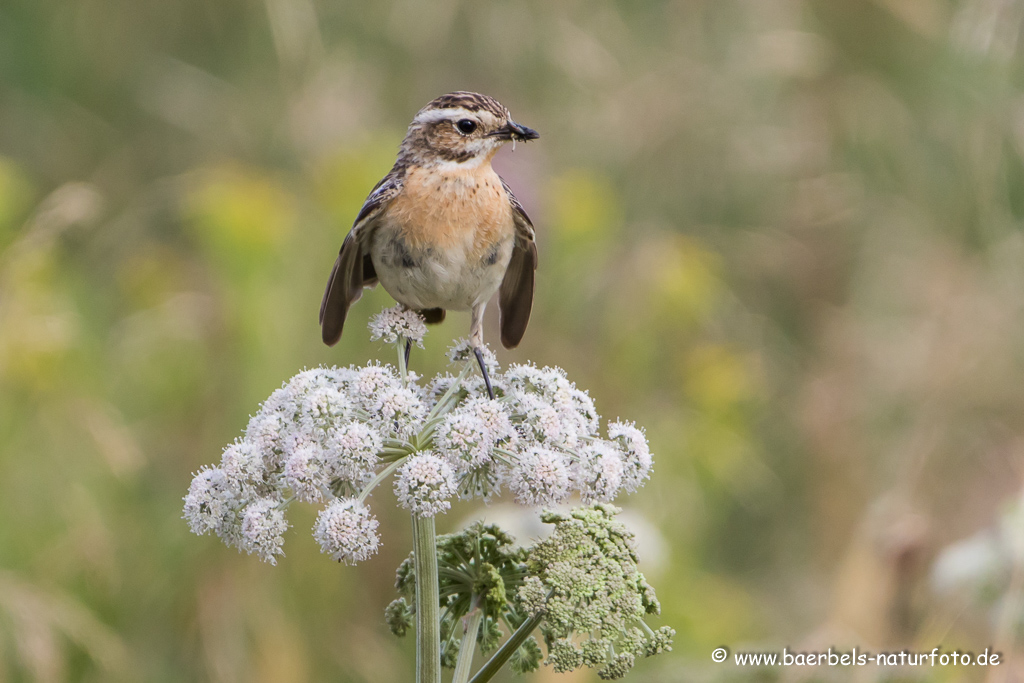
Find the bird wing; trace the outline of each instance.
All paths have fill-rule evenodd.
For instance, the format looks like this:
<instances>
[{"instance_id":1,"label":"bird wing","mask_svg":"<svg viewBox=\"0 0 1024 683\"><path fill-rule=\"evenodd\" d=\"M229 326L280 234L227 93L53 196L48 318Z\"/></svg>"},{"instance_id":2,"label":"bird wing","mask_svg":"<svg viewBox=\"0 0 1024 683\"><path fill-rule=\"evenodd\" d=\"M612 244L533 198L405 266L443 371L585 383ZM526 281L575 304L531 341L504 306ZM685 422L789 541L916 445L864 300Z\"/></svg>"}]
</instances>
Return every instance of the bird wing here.
<instances>
[{"instance_id":1,"label":"bird wing","mask_svg":"<svg viewBox=\"0 0 1024 683\"><path fill-rule=\"evenodd\" d=\"M369 253L370 238L380 216L389 203L402 191L405 168L397 164L373 189L365 201L344 241L329 278L320 309L319 318L324 343L331 346L338 342L342 333L345 320L350 305L361 297L363 288L376 285L377 279Z\"/></svg>"},{"instance_id":2,"label":"bird wing","mask_svg":"<svg viewBox=\"0 0 1024 683\"><path fill-rule=\"evenodd\" d=\"M506 182L502 178L502 184L512 206L515 231L513 251L510 261L499 290L499 300L501 339L504 348L514 348L519 344L524 334L531 315L534 290L534 273L537 267L538 255L535 240L535 231L530 219Z\"/></svg>"}]
</instances>

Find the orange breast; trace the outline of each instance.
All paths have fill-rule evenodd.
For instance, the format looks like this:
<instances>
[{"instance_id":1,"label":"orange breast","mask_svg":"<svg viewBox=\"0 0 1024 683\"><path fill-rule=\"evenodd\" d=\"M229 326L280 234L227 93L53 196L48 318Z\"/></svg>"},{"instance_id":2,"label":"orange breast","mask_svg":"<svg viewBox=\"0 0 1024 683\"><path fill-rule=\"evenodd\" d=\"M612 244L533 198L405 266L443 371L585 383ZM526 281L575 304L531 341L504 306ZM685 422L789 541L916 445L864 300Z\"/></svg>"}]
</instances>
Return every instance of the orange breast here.
<instances>
[{"instance_id":1,"label":"orange breast","mask_svg":"<svg viewBox=\"0 0 1024 683\"><path fill-rule=\"evenodd\" d=\"M470 256L482 257L495 243L507 238L514 230L511 206L500 180L488 162L476 168L449 170L410 168L405 177L402 191L393 201L388 210L389 218L402 226L403 235L411 248L467 249Z\"/></svg>"}]
</instances>

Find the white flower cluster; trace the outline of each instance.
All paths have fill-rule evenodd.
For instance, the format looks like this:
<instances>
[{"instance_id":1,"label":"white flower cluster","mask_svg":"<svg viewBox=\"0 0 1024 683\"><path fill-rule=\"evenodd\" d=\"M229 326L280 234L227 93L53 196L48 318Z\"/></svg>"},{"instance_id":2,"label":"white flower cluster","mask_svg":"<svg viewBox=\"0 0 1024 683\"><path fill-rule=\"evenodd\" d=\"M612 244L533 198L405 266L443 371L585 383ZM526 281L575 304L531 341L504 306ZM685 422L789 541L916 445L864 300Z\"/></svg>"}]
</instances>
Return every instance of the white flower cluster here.
<instances>
[{"instance_id":1,"label":"white flower cluster","mask_svg":"<svg viewBox=\"0 0 1024 683\"><path fill-rule=\"evenodd\" d=\"M540 368L528 364L511 366L505 373L490 372L497 399L489 400L481 382L467 382L462 402L446 415L436 434L435 447L440 456L446 458L460 477L460 493L465 497L487 497L504 485L522 505L539 506L561 503L577 492L585 504L611 501L621 490L636 491L650 475L652 460L645 434L632 423L616 422L608 424L606 440L599 437L599 417L590 396L570 382L561 368ZM454 383L452 378L440 377L434 394Z\"/></svg>"},{"instance_id":2,"label":"white flower cluster","mask_svg":"<svg viewBox=\"0 0 1024 683\"><path fill-rule=\"evenodd\" d=\"M369 326L372 340L382 340L388 343L395 343L400 338L415 342L422 348L422 340L427 331L426 325L422 317L416 312L401 305L397 305L378 314L371 319Z\"/></svg>"},{"instance_id":3,"label":"white flower cluster","mask_svg":"<svg viewBox=\"0 0 1024 683\"><path fill-rule=\"evenodd\" d=\"M419 392L406 387L390 366L370 365L363 368L319 368L302 372L273 393L250 420L244 437L225 448L219 467L205 468L196 475L185 499L184 515L195 534L215 533L226 543L273 563L282 552L283 532L288 526L283 511L292 498L307 502L332 501L318 521L315 535L324 550L340 561L353 562L365 558L360 548L376 548L376 522L362 503L343 497L364 487L382 466L380 455L388 438L418 431L427 412ZM346 499L348 506L338 507Z\"/></svg>"},{"instance_id":4,"label":"white flower cluster","mask_svg":"<svg viewBox=\"0 0 1024 683\"><path fill-rule=\"evenodd\" d=\"M377 552L379 545L377 530L379 523L366 505L355 499L335 499L319 514L314 527L314 537L320 545L323 552L330 554L333 560L347 564L354 564L367 559Z\"/></svg>"},{"instance_id":5,"label":"white flower cluster","mask_svg":"<svg viewBox=\"0 0 1024 683\"><path fill-rule=\"evenodd\" d=\"M214 533L227 543L273 564L282 553L283 533L288 527L284 511L292 500L325 504L313 529L323 552L340 562L355 563L375 554L379 544L378 523L364 502L372 488L394 471L394 491L401 506L422 517L448 511L452 497L488 497L506 487L520 504L533 506L558 504L577 492L584 503L611 501L620 490L635 491L650 474L652 459L644 433L631 423L610 422L605 439L598 436L599 418L589 396L569 381L561 369L515 364L502 374L489 350L485 355L496 397L490 400L469 344L461 341L449 356L464 366L460 376L442 375L423 387L412 372L403 377L390 365L370 364L364 367L320 368L301 372L272 394L251 419L242 438L225 449L219 466L203 468L195 477L185 500L184 515L195 534ZM381 338L416 339L409 312L392 309L374 319Z\"/></svg>"},{"instance_id":6,"label":"white flower cluster","mask_svg":"<svg viewBox=\"0 0 1024 683\"><path fill-rule=\"evenodd\" d=\"M450 508L449 499L455 495L457 484L455 475L450 465L443 459L429 452L422 452L412 456L406 461L394 483L395 493L401 506L422 517L433 516Z\"/></svg>"}]
</instances>

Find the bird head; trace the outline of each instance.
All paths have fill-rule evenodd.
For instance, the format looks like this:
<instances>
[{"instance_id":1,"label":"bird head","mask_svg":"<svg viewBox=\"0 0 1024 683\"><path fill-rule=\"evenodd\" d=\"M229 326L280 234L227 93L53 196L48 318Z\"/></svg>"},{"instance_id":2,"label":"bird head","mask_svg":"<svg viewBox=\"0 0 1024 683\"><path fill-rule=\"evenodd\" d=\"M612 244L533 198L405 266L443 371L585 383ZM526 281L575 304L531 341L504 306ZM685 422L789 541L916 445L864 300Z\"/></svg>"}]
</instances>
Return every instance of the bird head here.
<instances>
[{"instance_id":1,"label":"bird head","mask_svg":"<svg viewBox=\"0 0 1024 683\"><path fill-rule=\"evenodd\" d=\"M447 94L433 100L417 113L410 126L402 146L402 153L419 165L464 164L471 166L490 160L499 148L507 142L534 140L540 136L537 132L514 121L508 109L491 97L477 93L460 91Z\"/></svg>"}]
</instances>

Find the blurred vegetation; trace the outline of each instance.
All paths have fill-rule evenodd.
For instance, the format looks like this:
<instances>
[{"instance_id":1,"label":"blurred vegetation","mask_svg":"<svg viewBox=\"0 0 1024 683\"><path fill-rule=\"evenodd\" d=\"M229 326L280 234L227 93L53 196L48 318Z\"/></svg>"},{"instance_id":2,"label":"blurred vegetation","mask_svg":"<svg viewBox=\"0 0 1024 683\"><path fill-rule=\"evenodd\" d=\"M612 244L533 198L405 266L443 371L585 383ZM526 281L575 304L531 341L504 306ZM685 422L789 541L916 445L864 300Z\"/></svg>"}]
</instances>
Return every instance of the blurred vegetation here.
<instances>
[{"instance_id":1,"label":"blurred vegetation","mask_svg":"<svg viewBox=\"0 0 1024 683\"><path fill-rule=\"evenodd\" d=\"M655 478L624 504L649 525L650 577L678 634L676 652L638 667L634 681L769 679L783 674L713 665L711 648L815 647L1004 649L1018 672L1017 633L1004 619L934 595L928 569L939 549L994 523L1021 486L1024 431L1024 62L1018 41L1024 13L1022 0L678 0L674 2L322 2L318 0L5 0L0 18L0 681L400 681L412 671L412 650L389 636L381 612L393 596L392 571L410 549L406 516L380 507L385 546L377 559L355 569L320 558L301 515L276 569L189 534L179 512L193 470L216 459L262 399L303 365L361 363L382 353L359 326L390 299L379 289L363 298L339 347L319 343L317 307L333 258L365 195L390 166L407 122L422 104L451 89L475 89L497 97L543 138L495 162L537 224L541 254L536 307L523 347L498 358L561 365L594 396L602 413L644 423L657 456ZM465 334L469 317L459 313L431 332L412 367L432 374L449 340ZM445 532L480 511L463 505L439 523ZM978 680L976 671L930 670L926 678ZM831 677L876 675L865 670L828 672Z\"/></svg>"}]
</instances>

